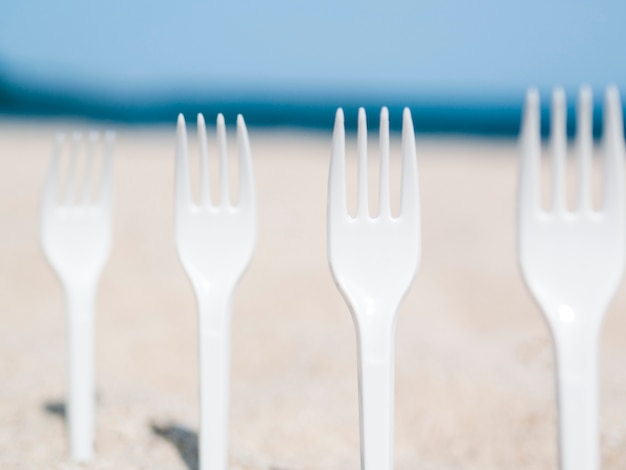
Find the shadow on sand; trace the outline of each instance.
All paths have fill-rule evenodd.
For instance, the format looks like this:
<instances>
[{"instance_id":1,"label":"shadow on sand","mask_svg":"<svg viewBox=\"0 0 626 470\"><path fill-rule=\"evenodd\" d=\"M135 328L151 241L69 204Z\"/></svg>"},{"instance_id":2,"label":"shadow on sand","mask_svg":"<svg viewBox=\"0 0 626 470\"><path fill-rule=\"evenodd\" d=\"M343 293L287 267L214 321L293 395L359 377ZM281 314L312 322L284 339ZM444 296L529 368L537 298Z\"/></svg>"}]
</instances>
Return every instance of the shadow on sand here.
<instances>
[{"instance_id":1,"label":"shadow on sand","mask_svg":"<svg viewBox=\"0 0 626 470\"><path fill-rule=\"evenodd\" d=\"M177 450L180 456L189 470L198 470L198 437L197 433L179 425L166 425L162 426L152 423L151 427L154 434L171 443Z\"/></svg>"},{"instance_id":2,"label":"shadow on sand","mask_svg":"<svg viewBox=\"0 0 626 470\"><path fill-rule=\"evenodd\" d=\"M43 410L50 414L58 417L65 421L66 415L66 406L64 402L59 400L49 401L45 402L42 406Z\"/></svg>"}]
</instances>

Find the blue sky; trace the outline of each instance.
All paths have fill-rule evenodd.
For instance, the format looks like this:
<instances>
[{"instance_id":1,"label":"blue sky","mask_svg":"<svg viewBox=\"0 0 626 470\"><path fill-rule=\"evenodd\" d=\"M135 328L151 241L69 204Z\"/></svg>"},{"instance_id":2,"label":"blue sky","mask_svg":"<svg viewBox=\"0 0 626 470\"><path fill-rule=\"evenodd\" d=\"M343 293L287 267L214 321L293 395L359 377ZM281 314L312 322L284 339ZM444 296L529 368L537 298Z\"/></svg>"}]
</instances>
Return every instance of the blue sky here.
<instances>
[{"instance_id":1,"label":"blue sky","mask_svg":"<svg viewBox=\"0 0 626 470\"><path fill-rule=\"evenodd\" d=\"M315 101L316 97L339 95L421 98L448 102L518 100L529 85L538 86L544 93L558 83L573 91L582 83L590 83L598 94L609 81L626 88L626 2L610 1L601 2L552 0L447 2L441 1L367 1L235 0L220 3L203 0L86 2L78 0L41 1L25 0L4 0L0 17L0 65L5 82L31 89L41 87L54 92L105 96L114 101L157 100L162 96L261 96L268 94Z\"/></svg>"}]
</instances>

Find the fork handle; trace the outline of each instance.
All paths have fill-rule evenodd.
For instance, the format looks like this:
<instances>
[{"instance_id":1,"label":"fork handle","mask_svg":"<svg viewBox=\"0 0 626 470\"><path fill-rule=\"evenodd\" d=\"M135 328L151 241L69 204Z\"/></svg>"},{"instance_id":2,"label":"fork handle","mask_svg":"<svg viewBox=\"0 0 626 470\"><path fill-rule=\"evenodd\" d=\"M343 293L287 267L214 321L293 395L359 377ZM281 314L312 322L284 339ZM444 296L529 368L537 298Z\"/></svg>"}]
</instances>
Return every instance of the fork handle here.
<instances>
[{"instance_id":1,"label":"fork handle","mask_svg":"<svg viewBox=\"0 0 626 470\"><path fill-rule=\"evenodd\" d=\"M92 460L94 449L94 347L95 288L80 286L75 286L67 291L68 319L68 362L69 366L67 412L67 421L70 445L70 453L73 460L83 462Z\"/></svg>"},{"instance_id":2,"label":"fork handle","mask_svg":"<svg viewBox=\"0 0 626 470\"><path fill-rule=\"evenodd\" d=\"M381 324L368 323L365 327L359 329L358 351L359 369L361 463L361 470L391 470L393 466L394 418L394 346L395 326L393 322Z\"/></svg>"},{"instance_id":3,"label":"fork handle","mask_svg":"<svg viewBox=\"0 0 626 470\"><path fill-rule=\"evenodd\" d=\"M556 338L556 345L559 429L560 459L560 470L598 470L600 466L598 416L598 342L599 332L592 327L581 333L579 324L577 328L564 328Z\"/></svg>"},{"instance_id":4,"label":"fork handle","mask_svg":"<svg viewBox=\"0 0 626 470\"><path fill-rule=\"evenodd\" d=\"M201 291L197 293L199 312L200 411L199 454L199 470L226 470L228 466L229 400L230 379L231 297Z\"/></svg>"}]
</instances>

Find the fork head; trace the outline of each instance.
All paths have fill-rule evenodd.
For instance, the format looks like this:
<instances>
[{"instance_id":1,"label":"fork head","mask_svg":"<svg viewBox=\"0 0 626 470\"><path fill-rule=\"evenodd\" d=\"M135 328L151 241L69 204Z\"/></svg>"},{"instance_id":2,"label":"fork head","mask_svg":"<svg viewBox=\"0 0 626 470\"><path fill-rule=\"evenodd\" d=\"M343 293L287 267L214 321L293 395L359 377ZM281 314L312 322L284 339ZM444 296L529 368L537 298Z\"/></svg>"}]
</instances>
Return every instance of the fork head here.
<instances>
[{"instance_id":1,"label":"fork head","mask_svg":"<svg viewBox=\"0 0 626 470\"><path fill-rule=\"evenodd\" d=\"M345 135L343 110L338 108L335 121L328 190L327 227L327 246L329 263L335 282L355 315L365 312L373 313L376 309L395 312L406 293L417 271L421 253L421 227L420 206L414 132L410 111L406 108L403 113L402 152L402 180L400 213L398 217L392 217L389 200L389 120L387 108L382 108L380 123L380 172L379 215L374 218L370 216L368 206L366 113L361 107L358 122L358 168L357 213L355 218L348 214L346 198L345 163Z\"/></svg>"},{"instance_id":2,"label":"fork head","mask_svg":"<svg viewBox=\"0 0 626 470\"><path fill-rule=\"evenodd\" d=\"M553 166L552 210L543 210L540 203L540 157L541 153L539 97L536 90L530 90L527 95L520 139L521 164L518 203L518 253L521 269L526 283L550 321L571 321L575 312L599 323L608 304L618 288L624 269L624 217L624 145L622 111L618 91L615 87L607 87L604 110L604 133L603 137L604 167L602 207L598 210L592 207L592 95L589 87L582 87L579 94L577 120L578 200L576 209L571 211L566 208L566 116L565 93L559 88L553 94L551 133L551 146Z\"/></svg>"},{"instance_id":3,"label":"fork head","mask_svg":"<svg viewBox=\"0 0 626 470\"><path fill-rule=\"evenodd\" d=\"M175 181L175 217L177 249L181 261L191 281L197 289L208 290L219 287L234 288L250 263L256 242L256 209L254 179L248 135L243 117L239 115L237 119L237 134L239 153L239 200L236 206L230 202L228 179L228 157L226 145L226 132L223 114L217 116L217 136L220 168L219 177L220 196L218 202L212 203L210 196L208 155L206 139L206 128L203 114L198 115L198 135L200 142L200 203L194 203L191 196L187 138L185 120L181 113L178 118Z\"/></svg>"},{"instance_id":4,"label":"fork head","mask_svg":"<svg viewBox=\"0 0 626 470\"><path fill-rule=\"evenodd\" d=\"M113 184L112 163L112 149L115 136L113 132L106 132L102 146L98 132L90 132L86 139L87 143L83 145L83 135L75 132L71 138L70 160L65 187L65 191L61 191L60 159L66 137L62 134L58 134L55 141L43 193L41 219L41 241L44 252L50 264L64 282L95 282L101 273L110 252L112 232L112 188ZM94 170L94 162L100 148L102 155L101 173L99 179ZM83 175L77 175L77 164L81 157L85 162Z\"/></svg>"}]
</instances>

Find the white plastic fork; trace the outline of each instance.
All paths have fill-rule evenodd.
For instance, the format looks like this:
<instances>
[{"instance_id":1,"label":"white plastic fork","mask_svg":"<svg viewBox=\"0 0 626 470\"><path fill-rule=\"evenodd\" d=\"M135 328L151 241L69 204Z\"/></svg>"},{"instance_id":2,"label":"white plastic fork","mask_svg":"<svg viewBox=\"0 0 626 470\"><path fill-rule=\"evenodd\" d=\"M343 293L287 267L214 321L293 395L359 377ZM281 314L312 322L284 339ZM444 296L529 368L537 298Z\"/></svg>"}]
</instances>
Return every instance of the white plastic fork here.
<instances>
[{"instance_id":1,"label":"white plastic fork","mask_svg":"<svg viewBox=\"0 0 626 470\"><path fill-rule=\"evenodd\" d=\"M82 178L80 198L76 198L80 176L76 174L78 155L81 151L82 135L77 133L73 134L70 162L65 194L60 195L60 156L64 139L62 134L57 136L44 188L41 218L41 241L44 253L64 286L68 311L69 368L67 422L69 433L71 458L77 461L90 461L93 456L94 434L94 331L96 293L100 276L110 253L112 230L112 147L114 136L110 131L105 137L104 154L99 188L94 198L95 177L93 163L99 138L98 133L90 133L85 156L85 173Z\"/></svg>"},{"instance_id":2,"label":"white plastic fork","mask_svg":"<svg viewBox=\"0 0 626 470\"><path fill-rule=\"evenodd\" d=\"M177 250L182 264L195 290L199 313L200 377L200 416L199 451L200 470L224 470L228 468L228 432L231 306L235 289L251 260L256 242L256 208L253 170L247 130L242 115L237 117L237 132L239 152L239 201L237 207L231 204L229 195L226 134L223 114L217 116L217 135L220 169L219 178L220 202L212 205L210 196L206 130L203 116L199 114L197 120L200 145L200 205L194 204L191 197L186 127L182 114L178 116L175 185L175 217Z\"/></svg>"},{"instance_id":3,"label":"white plastic fork","mask_svg":"<svg viewBox=\"0 0 626 470\"><path fill-rule=\"evenodd\" d=\"M421 257L421 219L414 131L410 111L406 108L403 113L402 145L403 149L400 216L392 217L390 205L389 160L389 121L387 108L382 108L380 122L380 172L379 213L375 219L370 216L368 205L367 172L367 143L365 110L360 108L358 118L358 190L357 215L353 218L348 214L346 198L345 165L345 136L343 111L339 108L336 114L328 188L327 226L328 259L335 282L350 308L357 333L360 406L361 465L362 470L389 470L393 467L394 388L394 344L396 313L416 274Z\"/></svg>"},{"instance_id":4,"label":"white plastic fork","mask_svg":"<svg viewBox=\"0 0 626 470\"><path fill-rule=\"evenodd\" d=\"M527 95L520 139L521 158L518 209L518 251L519 261L526 284L541 308L551 330L556 355L559 423L560 465L561 470L597 470L600 466L598 420L598 357L599 337L605 312L621 281L624 269L625 244L624 181L624 145L622 111L618 91L614 86L606 89L603 144L604 156L603 200L601 210L593 210L591 190L592 132L592 96L590 88L585 87L580 90L577 120L577 145L579 165L578 206L573 213L566 208L565 164L566 146L566 106L564 90L558 89L553 92L551 143L553 165L552 212L543 211L540 202L540 122L539 97L536 90L530 90Z\"/></svg>"}]
</instances>

